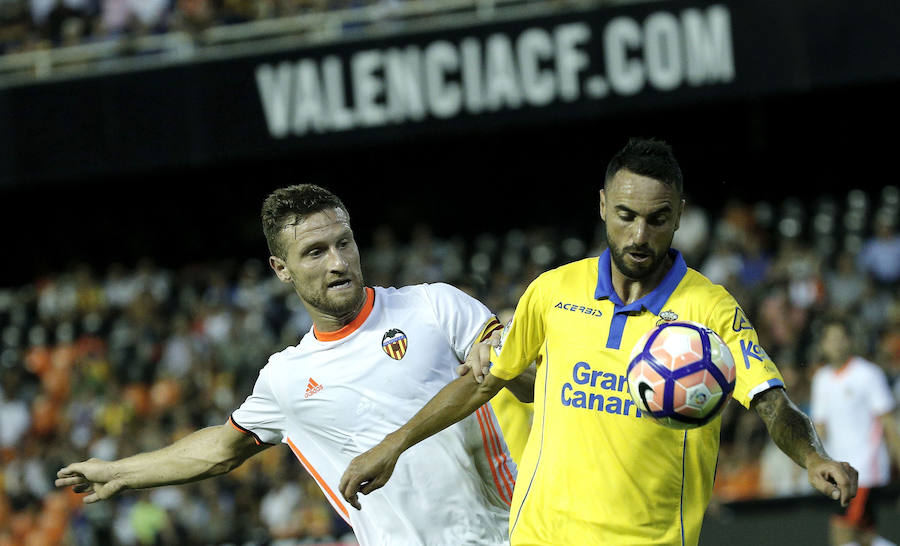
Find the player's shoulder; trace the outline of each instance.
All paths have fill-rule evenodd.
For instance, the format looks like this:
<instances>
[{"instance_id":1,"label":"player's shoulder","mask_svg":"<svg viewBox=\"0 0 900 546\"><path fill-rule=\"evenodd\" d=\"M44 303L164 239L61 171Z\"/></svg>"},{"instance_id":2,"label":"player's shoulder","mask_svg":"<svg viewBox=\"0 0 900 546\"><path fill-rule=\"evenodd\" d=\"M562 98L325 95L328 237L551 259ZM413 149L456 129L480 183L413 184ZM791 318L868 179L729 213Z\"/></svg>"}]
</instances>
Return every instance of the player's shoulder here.
<instances>
[{"instance_id":1,"label":"player's shoulder","mask_svg":"<svg viewBox=\"0 0 900 546\"><path fill-rule=\"evenodd\" d=\"M811 381L815 383L821 382L826 380L834 376L834 371L830 366L826 365L821 365L811 374Z\"/></svg>"},{"instance_id":2,"label":"player's shoulder","mask_svg":"<svg viewBox=\"0 0 900 546\"><path fill-rule=\"evenodd\" d=\"M678 287L680 292L687 293L692 297L709 305L716 305L724 302L730 305L734 298L731 294L723 285L715 283L698 271L690 267L688 267L682 280Z\"/></svg>"},{"instance_id":3,"label":"player's shoulder","mask_svg":"<svg viewBox=\"0 0 900 546\"><path fill-rule=\"evenodd\" d=\"M729 294L727 290L723 285L715 283L700 272L691 267L687 267L682 283L686 285L695 291L700 290L706 291L712 294L719 294L723 296Z\"/></svg>"},{"instance_id":4,"label":"player's shoulder","mask_svg":"<svg viewBox=\"0 0 900 546\"><path fill-rule=\"evenodd\" d=\"M382 310L401 311L408 314L413 314L427 321L435 320L440 322L447 312L458 312L465 309L472 310L484 307L477 299L451 284L442 282L434 282L411 285L400 287L380 288L376 287L376 306L380 306Z\"/></svg>"},{"instance_id":5,"label":"player's shoulder","mask_svg":"<svg viewBox=\"0 0 900 546\"><path fill-rule=\"evenodd\" d=\"M595 283L598 275L599 257L595 256L585 258L564 264L548 270L542 273L535 279L534 283L544 284L577 281L584 281L589 279Z\"/></svg>"},{"instance_id":6,"label":"player's shoulder","mask_svg":"<svg viewBox=\"0 0 900 546\"><path fill-rule=\"evenodd\" d=\"M857 369L859 374L863 374L867 376L884 376L885 374L881 366L860 356L853 356L851 362L856 371Z\"/></svg>"},{"instance_id":7,"label":"player's shoulder","mask_svg":"<svg viewBox=\"0 0 900 546\"><path fill-rule=\"evenodd\" d=\"M376 299L380 297L384 300L394 303L410 302L419 300L432 300L437 298L460 297L468 297L462 290L448 283L442 282L434 282L432 283L424 283L409 285L398 287L374 287L376 294Z\"/></svg>"},{"instance_id":8,"label":"player's shoulder","mask_svg":"<svg viewBox=\"0 0 900 546\"><path fill-rule=\"evenodd\" d=\"M273 353L269 358L262 370L270 373L276 371L285 365L295 363L302 358L303 350L303 341L301 338L301 342L296 345L286 347L280 351Z\"/></svg>"}]
</instances>

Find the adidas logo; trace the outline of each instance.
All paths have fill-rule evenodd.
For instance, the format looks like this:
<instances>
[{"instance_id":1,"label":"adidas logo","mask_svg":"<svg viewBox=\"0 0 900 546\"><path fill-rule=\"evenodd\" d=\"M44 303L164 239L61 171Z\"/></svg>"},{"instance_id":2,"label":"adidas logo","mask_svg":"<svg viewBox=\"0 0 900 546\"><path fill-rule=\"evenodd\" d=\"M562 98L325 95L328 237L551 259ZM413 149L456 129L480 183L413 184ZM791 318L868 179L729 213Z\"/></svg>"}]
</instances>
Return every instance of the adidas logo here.
<instances>
[{"instance_id":1,"label":"adidas logo","mask_svg":"<svg viewBox=\"0 0 900 546\"><path fill-rule=\"evenodd\" d=\"M305 394L305 398L309 398L323 389L323 386L317 383L314 379L310 378Z\"/></svg>"}]
</instances>

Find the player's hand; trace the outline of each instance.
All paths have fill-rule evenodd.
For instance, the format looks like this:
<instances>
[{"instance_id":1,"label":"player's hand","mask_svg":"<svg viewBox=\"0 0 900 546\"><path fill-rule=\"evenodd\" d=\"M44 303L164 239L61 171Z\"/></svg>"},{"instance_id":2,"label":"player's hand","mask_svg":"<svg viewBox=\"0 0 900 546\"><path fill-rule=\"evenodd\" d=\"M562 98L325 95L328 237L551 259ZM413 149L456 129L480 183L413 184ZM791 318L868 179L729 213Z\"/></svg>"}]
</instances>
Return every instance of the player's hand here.
<instances>
[{"instance_id":1,"label":"player's hand","mask_svg":"<svg viewBox=\"0 0 900 546\"><path fill-rule=\"evenodd\" d=\"M58 471L55 483L56 487L64 487L73 486L73 490L77 493L90 493L82 500L86 505L109 498L127 488L127 484L124 479L115 475L113 463L92 458L86 461L71 464Z\"/></svg>"},{"instance_id":2,"label":"player's hand","mask_svg":"<svg viewBox=\"0 0 900 546\"><path fill-rule=\"evenodd\" d=\"M500 331L495 331L489 339L475 345L469 354L465 362L457 367L457 372L459 376L463 376L467 374L471 371L477 383L483 382L485 375L489 374L491 353L491 347L495 347L499 346L501 335Z\"/></svg>"},{"instance_id":3,"label":"player's hand","mask_svg":"<svg viewBox=\"0 0 900 546\"><path fill-rule=\"evenodd\" d=\"M816 457L816 461L807 463L807 471L810 484L816 489L825 495L835 500L839 500L842 506L846 507L857 494L858 482L858 473L849 463Z\"/></svg>"},{"instance_id":4,"label":"player's hand","mask_svg":"<svg viewBox=\"0 0 900 546\"><path fill-rule=\"evenodd\" d=\"M380 443L368 451L354 458L345 471L340 481L339 486L340 491L345 500L358 510L362 510L358 498L358 493L367 494L385 485L391 476L401 451L395 447L389 436Z\"/></svg>"}]
</instances>

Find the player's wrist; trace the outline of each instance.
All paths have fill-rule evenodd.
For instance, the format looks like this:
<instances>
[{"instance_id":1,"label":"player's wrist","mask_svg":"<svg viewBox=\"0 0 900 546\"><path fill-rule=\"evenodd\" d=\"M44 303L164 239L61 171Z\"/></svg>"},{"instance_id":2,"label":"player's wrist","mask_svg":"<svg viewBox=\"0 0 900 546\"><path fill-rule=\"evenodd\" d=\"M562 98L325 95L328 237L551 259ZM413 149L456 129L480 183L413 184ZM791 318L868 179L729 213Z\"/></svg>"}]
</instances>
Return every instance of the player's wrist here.
<instances>
[{"instance_id":1,"label":"player's wrist","mask_svg":"<svg viewBox=\"0 0 900 546\"><path fill-rule=\"evenodd\" d=\"M824 462L831 460L827 455L816 450L810 450L804 458L804 467L808 469L812 468Z\"/></svg>"},{"instance_id":2,"label":"player's wrist","mask_svg":"<svg viewBox=\"0 0 900 546\"><path fill-rule=\"evenodd\" d=\"M411 447L416 443L412 438L408 431L404 429L407 427L401 427L401 428L387 435L383 441L384 446L398 457L402 453Z\"/></svg>"},{"instance_id":3,"label":"player's wrist","mask_svg":"<svg viewBox=\"0 0 900 546\"><path fill-rule=\"evenodd\" d=\"M112 461L108 463L108 468L109 482L116 481L123 483L126 489L134 489L130 477L122 460Z\"/></svg>"}]
</instances>

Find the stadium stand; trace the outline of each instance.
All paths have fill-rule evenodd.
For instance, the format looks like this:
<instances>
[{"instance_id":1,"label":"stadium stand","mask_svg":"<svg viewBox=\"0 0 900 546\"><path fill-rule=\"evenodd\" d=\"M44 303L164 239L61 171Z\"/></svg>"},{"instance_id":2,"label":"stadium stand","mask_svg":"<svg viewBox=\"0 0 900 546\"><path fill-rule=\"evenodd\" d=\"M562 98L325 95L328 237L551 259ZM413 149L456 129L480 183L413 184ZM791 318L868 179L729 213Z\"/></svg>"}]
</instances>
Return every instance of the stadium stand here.
<instances>
[{"instance_id":1,"label":"stadium stand","mask_svg":"<svg viewBox=\"0 0 900 546\"><path fill-rule=\"evenodd\" d=\"M545 10L568 6L604 5L612 2L604 0L300 0L4 0L0 8L0 85L42 80L54 76L79 76L95 73L179 63L269 47L321 43L348 37L410 29L439 17L444 25L455 17L471 15L483 20L531 5Z\"/></svg>"}]
</instances>

